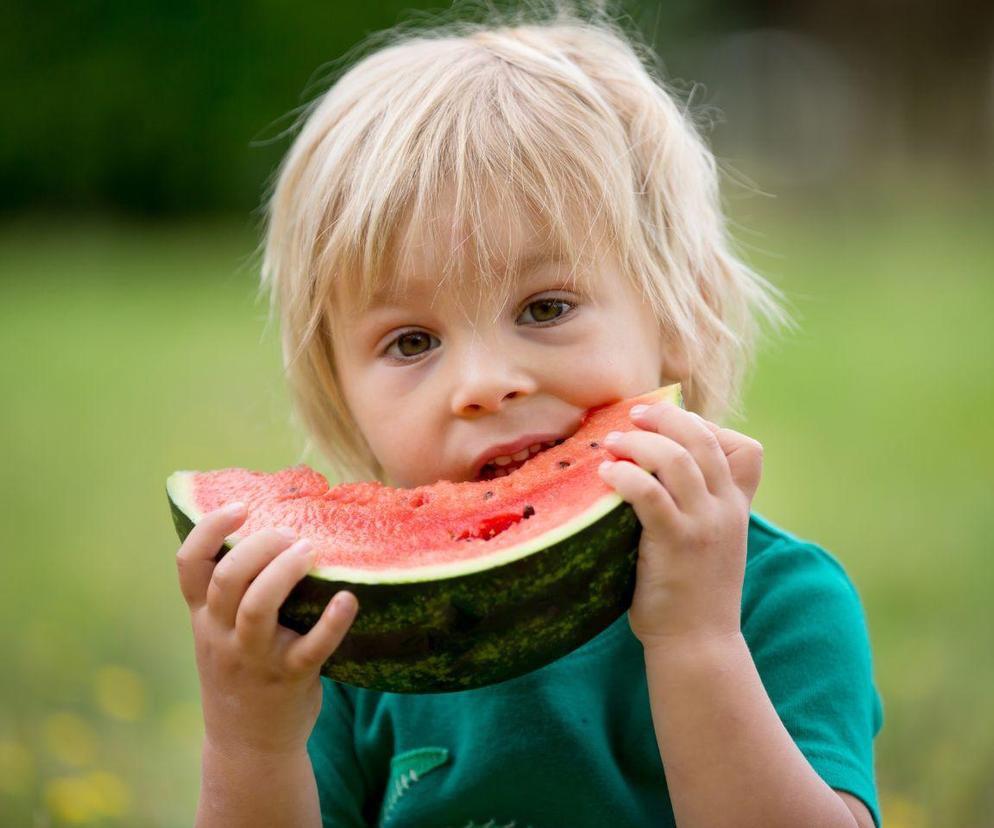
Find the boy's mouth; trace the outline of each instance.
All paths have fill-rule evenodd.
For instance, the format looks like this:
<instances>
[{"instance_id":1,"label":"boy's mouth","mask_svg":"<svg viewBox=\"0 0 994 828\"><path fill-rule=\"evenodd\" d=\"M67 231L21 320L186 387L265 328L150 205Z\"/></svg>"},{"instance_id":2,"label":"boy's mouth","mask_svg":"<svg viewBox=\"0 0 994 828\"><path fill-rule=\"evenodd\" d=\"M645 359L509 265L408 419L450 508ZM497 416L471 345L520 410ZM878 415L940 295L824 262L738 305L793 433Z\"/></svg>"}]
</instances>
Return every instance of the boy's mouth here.
<instances>
[{"instance_id":1,"label":"boy's mouth","mask_svg":"<svg viewBox=\"0 0 994 828\"><path fill-rule=\"evenodd\" d=\"M476 477L477 481L483 481L503 477L522 466L539 453L564 442L564 437L553 440L541 441L534 443L511 454L504 454L493 457L482 465Z\"/></svg>"}]
</instances>

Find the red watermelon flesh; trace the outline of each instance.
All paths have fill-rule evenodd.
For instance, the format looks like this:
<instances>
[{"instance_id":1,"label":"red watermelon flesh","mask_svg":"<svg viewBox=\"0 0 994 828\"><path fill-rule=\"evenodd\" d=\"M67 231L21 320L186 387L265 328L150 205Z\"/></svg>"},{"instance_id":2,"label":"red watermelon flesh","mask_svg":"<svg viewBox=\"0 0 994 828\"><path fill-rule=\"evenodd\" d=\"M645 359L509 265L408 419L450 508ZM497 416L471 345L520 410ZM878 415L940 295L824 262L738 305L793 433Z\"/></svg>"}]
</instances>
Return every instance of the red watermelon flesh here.
<instances>
[{"instance_id":1,"label":"red watermelon flesh","mask_svg":"<svg viewBox=\"0 0 994 828\"><path fill-rule=\"evenodd\" d=\"M411 489L392 488L377 482L351 483L330 487L325 477L303 464L270 474L234 468L203 472L183 472L185 493L172 499L185 503L185 511L195 518L233 501L245 501L249 515L237 533L227 538L229 544L267 527L290 526L312 541L317 549L314 575L357 581L421 580L444 576L443 568L471 560L481 570L499 563L502 551L512 550L514 558L547 545L549 532L555 535L606 497L619 497L598 477L597 466L611 456L599 443L608 432L632 430L630 408L635 404L669 400L680 403L679 386L672 385L641 396L588 411L576 433L562 443L537 454L503 478L457 483L443 481ZM458 571L468 572L465 562Z\"/></svg>"}]
</instances>

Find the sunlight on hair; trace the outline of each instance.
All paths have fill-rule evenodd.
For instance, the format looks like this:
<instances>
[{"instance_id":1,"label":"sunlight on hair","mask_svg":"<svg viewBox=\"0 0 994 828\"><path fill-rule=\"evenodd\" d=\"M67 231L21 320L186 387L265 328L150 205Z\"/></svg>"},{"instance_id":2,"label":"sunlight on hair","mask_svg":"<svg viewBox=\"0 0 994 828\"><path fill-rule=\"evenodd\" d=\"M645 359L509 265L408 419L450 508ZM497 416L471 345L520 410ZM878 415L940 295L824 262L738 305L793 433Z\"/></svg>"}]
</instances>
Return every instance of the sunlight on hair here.
<instances>
[{"instance_id":1,"label":"sunlight on hair","mask_svg":"<svg viewBox=\"0 0 994 828\"><path fill-rule=\"evenodd\" d=\"M299 133L280 168L269 202L260 289L269 293L271 317L279 316L286 376L299 419L342 478L384 477L348 410L335 374L333 336L335 295L354 295L363 307L378 292L403 289L409 237L444 253L438 284L475 280L505 303L515 252L494 246L484 217L490 212L516 217L541 229L549 248L566 260L578 276L605 245L618 253L626 275L651 307L662 330L685 350L691 371L684 384L688 407L713 420L737 410L743 381L757 345L761 317L776 327L789 325L779 291L735 257L720 206L717 165L687 110L657 77L649 51L598 8L584 16L564 3L537 5L512 19L497 14L487 22L431 22L429 29L402 28L376 41L386 44L359 60L301 115Z\"/></svg>"}]
</instances>

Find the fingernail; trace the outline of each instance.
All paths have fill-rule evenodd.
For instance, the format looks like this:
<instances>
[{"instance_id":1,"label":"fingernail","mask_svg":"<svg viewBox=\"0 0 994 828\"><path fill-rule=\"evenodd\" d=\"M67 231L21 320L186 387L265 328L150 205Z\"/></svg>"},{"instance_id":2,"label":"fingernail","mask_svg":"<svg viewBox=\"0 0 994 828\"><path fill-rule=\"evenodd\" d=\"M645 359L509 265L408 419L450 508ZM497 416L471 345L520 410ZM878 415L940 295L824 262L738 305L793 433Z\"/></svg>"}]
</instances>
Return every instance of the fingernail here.
<instances>
[{"instance_id":1,"label":"fingernail","mask_svg":"<svg viewBox=\"0 0 994 828\"><path fill-rule=\"evenodd\" d=\"M630 410L630 416L635 417L640 415L644 413L650 407L647 405L640 404L633 406Z\"/></svg>"},{"instance_id":2,"label":"fingernail","mask_svg":"<svg viewBox=\"0 0 994 828\"><path fill-rule=\"evenodd\" d=\"M233 517L242 514L245 508L245 502L237 501L226 505L223 510L226 515Z\"/></svg>"},{"instance_id":3,"label":"fingernail","mask_svg":"<svg viewBox=\"0 0 994 828\"><path fill-rule=\"evenodd\" d=\"M612 444L618 441L621 436L621 432L616 431L612 431L607 434L603 441L606 444Z\"/></svg>"},{"instance_id":4,"label":"fingernail","mask_svg":"<svg viewBox=\"0 0 994 828\"><path fill-rule=\"evenodd\" d=\"M297 532L292 528L283 526L276 529L278 533L291 540L295 539L297 536Z\"/></svg>"},{"instance_id":5,"label":"fingernail","mask_svg":"<svg viewBox=\"0 0 994 828\"><path fill-rule=\"evenodd\" d=\"M313 549L313 543L308 539L304 538L299 540L290 547L288 551L304 556Z\"/></svg>"},{"instance_id":6,"label":"fingernail","mask_svg":"<svg viewBox=\"0 0 994 828\"><path fill-rule=\"evenodd\" d=\"M356 599L350 594L339 592L332 598L332 610L345 613L351 612L355 605Z\"/></svg>"}]
</instances>

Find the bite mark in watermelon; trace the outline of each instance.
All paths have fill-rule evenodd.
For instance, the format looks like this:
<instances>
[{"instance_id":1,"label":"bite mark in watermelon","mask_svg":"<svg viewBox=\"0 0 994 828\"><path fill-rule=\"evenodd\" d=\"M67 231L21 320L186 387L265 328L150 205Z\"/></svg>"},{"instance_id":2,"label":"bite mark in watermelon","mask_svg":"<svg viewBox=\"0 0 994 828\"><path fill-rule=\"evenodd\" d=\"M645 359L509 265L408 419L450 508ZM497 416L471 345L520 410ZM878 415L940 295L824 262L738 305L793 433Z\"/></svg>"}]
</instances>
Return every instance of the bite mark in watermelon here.
<instances>
[{"instance_id":1,"label":"bite mark in watermelon","mask_svg":"<svg viewBox=\"0 0 994 828\"><path fill-rule=\"evenodd\" d=\"M683 404L678 384L590 411L573 437L539 453L502 478L458 483L443 481L413 489L390 488L378 482L342 484L331 488L323 476L303 464L271 474L234 468L203 472L177 470L166 483L176 529L183 540L202 516L233 501L244 501L249 515L237 532L227 537L218 558L243 538L266 527L291 526L318 549L313 570L297 584L280 609L279 622L301 633L310 629L335 593L346 588L357 596L360 609L347 635L321 671L331 678L354 685L388 692L423 693L471 689L511 679L564 656L603 630L629 608L633 592L640 526L633 509L599 478L597 467L611 456L598 442L607 432L633 430L628 410L635 404L664 400Z\"/></svg>"}]
</instances>

